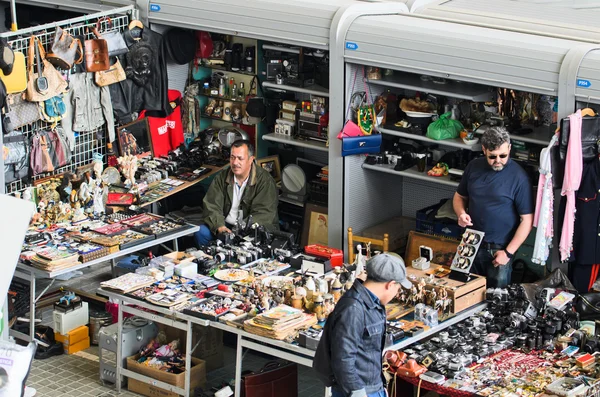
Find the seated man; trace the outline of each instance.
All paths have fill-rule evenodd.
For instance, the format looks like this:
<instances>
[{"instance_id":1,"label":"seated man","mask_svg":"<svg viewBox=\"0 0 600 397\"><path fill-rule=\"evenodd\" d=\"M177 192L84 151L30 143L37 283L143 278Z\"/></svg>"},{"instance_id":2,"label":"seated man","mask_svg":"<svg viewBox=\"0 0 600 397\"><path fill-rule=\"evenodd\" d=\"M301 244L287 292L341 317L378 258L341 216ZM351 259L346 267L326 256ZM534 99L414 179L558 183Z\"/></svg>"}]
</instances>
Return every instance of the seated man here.
<instances>
[{"instance_id":1,"label":"seated man","mask_svg":"<svg viewBox=\"0 0 600 397\"><path fill-rule=\"evenodd\" d=\"M279 229L278 220L278 193L275 182L269 173L254 163L254 146L247 140L238 140L231 145L230 168L224 170L215 176L203 200L203 224L195 234L195 238L198 245L205 245L215 238L216 233L230 232L238 219L238 214L240 210L245 221L252 214L252 223L257 223L269 230L275 230Z\"/></svg>"}]
</instances>

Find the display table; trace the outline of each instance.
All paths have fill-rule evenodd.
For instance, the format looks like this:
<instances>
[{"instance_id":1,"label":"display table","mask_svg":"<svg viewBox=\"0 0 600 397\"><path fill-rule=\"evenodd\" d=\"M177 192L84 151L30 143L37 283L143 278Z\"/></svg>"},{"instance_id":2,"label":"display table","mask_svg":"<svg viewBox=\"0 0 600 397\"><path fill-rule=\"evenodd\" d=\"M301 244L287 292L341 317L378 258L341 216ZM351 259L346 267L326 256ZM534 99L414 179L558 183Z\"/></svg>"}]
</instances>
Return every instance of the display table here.
<instances>
[{"instance_id":1,"label":"display table","mask_svg":"<svg viewBox=\"0 0 600 397\"><path fill-rule=\"evenodd\" d=\"M140 205L140 207L144 207L149 206L168 197L172 196L203 181L208 178L213 176L217 173L221 171L225 166L220 167L207 165L202 166L210 170L210 171L197 179L192 181L183 181L182 179L183 184L175 187L171 190L165 193L158 198L151 201L145 202ZM149 186L149 190L150 189L161 182L155 182Z\"/></svg>"},{"instance_id":2,"label":"display table","mask_svg":"<svg viewBox=\"0 0 600 397\"><path fill-rule=\"evenodd\" d=\"M119 332L117 340L121 340L123 313L133 314L168 326L172 326L187 332L185 348L186 354L186 371L188 371L194 349L191 345L192 337L192 325L209 326L237 335L237 342L235 382L235 397L240 397L243 354L244 348L264 353L302 365L312 367L315 351L293 344L253 334L236 327L215 321L207 320L162 307L119 293L104 289L99 289L99 294L107 297L119 304L118 316ZM385 349L385 351L399 349L416 342L465 319L484 308L487 303L481 303L463 311L434 327L411 338L406 338L400 342ZM122 368L122 358L120 345L117 349L117 377L117 392L121 390L120 376L126 376L183 395L188 395L189 387L189 380L186 372L185 388L180 388L170 385ZM144 311L130 306L138 306L151 311ZM329 392L326 388L324 395L329 397Z\"/></svg>"},{"instance_id":3,"label":"display table","mask_svg":"<svg viewBox=\"0 0 600 397\"><path fill-rule=\"evenodd\" d=\"M80 270L98 264L111 260L111 268L114 272L115 259L141 250L159 245L169 241L173 241L175 251L177 251L177 239L194 233L199 230L198 226L188 224L188 227L182 230L127 248L100 258L71 267L52 272L44 271L23 263L18 264L14 276L29 282L30 286L30 318L35 320L35 306L40 297L53 285L56 277L76 270ZM30 330L29 335L10 329L11 336L27 341L33 341L35 333L35 327L30 326ZM51 283L36 297L36 278L47 278L52 279Z\"/></svg>"},{"instance_id":4,"label":"display table","mask_svg":"<svg viewBox=\"0 0 600 397\"><path fill-rule=\"evenodd\" d=\"M158 387L183 395L189 395L189 371L191 363L191 355L194 350L192 346L192 325L211 326L237 335L236 369L235 378L235 396L239 397L241 388L241 378L243 355L243 348L262 352L300 364L311 367L315 351L281 341L255 335L238 328L218 322L202 319L158 306L118 293L104 289L99 289L98 293L109 298L118 304L118 340L122 340L123 313L131 314L186 331L186 341L185 345L186 357L186 376L185 385L183 389L156 380L122 368L122 360L121 345L117 346L116 369L116 389L119 393L121 389L121 376L130 377L145 383L150 383ZM152 311L148 312L130 306L131 304ZM326 391L325 396L329 396Z\"/></svg>"}]
</instances>

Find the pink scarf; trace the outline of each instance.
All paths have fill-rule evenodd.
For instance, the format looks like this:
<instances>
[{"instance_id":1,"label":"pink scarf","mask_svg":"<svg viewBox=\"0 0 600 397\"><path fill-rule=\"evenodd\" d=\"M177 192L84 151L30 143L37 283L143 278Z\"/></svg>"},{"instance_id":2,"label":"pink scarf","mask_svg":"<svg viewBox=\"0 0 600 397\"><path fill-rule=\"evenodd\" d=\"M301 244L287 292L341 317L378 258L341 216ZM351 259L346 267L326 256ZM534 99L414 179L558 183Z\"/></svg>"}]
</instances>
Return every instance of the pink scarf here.
<instances>
[{"instance_id":1,"label":"pink scarf","mask_svg":"<svg viewBox=\"0 0 600 397\"><path fill-rule=\"evenodd\" d=\"M570 133L566 156L565 169L561 195L567 197L567 201L566 206L563 225L559 247L561 261L567 261L573 246L573 239L575 216L576 209L575 194L580 185L582 175L583 165L581 136L582 122L582 116L579 109L576 113L569 116L570 122Z\"/></svg>"}]
</instances>

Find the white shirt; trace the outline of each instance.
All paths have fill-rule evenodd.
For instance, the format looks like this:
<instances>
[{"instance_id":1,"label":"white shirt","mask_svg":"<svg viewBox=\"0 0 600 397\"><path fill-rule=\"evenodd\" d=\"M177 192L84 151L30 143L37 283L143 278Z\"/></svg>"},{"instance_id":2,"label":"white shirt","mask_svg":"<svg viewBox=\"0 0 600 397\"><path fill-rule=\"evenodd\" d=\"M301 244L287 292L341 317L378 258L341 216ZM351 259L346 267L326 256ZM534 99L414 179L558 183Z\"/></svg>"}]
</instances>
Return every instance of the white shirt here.
<instances>
[{"instance_id":1,"label":"white shirt","mask_svg":"<svg viewBox=\"0 0 600 397\"><path fill-rule=\"evenodd\" d=\"M235 176L234 179L233 194L232 205L229 213L225 219L226 224L235 225L237 221L238 217L238 211L242 196L248 181L249 175L240 186Z\"/></svg>"}]
</instances>

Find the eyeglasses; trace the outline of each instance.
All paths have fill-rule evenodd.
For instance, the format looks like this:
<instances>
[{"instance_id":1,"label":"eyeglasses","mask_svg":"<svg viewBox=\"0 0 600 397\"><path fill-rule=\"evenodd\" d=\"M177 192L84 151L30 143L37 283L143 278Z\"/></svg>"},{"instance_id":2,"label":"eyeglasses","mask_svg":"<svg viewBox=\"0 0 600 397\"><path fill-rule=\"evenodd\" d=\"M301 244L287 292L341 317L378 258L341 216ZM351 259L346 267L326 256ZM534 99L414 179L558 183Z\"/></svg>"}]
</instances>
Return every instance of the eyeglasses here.
<instances>
[{"instance_id":1,"label":"eyeglasses","mask_svg":"<svg viewBox=\"0 0 600 397\"><path fill-rule=\"evenodd\" d=\"M491 160L495 160L497 157L501 157L499 158L504 159L508 157L508 154L501 154L499 155L487 155L487 158Z\"/></svg>"}]
</instances>

